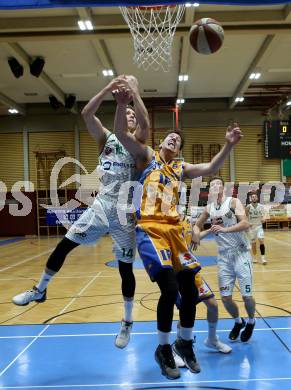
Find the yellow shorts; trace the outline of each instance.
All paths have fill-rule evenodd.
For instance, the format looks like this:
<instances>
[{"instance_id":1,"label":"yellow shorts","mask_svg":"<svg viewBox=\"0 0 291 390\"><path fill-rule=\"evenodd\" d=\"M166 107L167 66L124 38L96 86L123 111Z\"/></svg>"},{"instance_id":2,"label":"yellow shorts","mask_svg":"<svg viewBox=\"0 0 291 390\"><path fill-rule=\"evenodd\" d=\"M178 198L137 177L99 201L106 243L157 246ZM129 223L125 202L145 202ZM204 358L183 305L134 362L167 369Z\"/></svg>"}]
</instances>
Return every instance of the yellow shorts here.
<instances>
[{"instance_id":1,"label":"yellow shorts","mask_svg":"<svg viewBox=\"0 0 291 390\"><path fill-rule=\"evenodd\" d=\"M183 228L181 224L176 224L158 223L155 221L139 223L136 228L136 238L138 251L146 270L153 281L157 273L164 268L173 268L175 272L185 269L192 269L196 274L201 268L197 260L188 249L183 233Z\"/></svg>"}]
</instances>

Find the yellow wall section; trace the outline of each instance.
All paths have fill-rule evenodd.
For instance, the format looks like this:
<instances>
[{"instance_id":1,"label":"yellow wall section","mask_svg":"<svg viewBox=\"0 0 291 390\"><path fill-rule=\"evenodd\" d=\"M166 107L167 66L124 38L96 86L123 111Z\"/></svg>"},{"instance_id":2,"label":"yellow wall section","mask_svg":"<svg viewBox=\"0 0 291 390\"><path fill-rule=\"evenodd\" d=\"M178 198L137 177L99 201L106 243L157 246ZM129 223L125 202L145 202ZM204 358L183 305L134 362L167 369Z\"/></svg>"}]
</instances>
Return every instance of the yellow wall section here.
<instances>
[{"instance_id":1,"label":"yellow wall section","mask_svg":"<svg viewBox=\"0 0 291 390\"><path fill-rule=\"evenodd\" d=\"M262 126L247 126L242 129L244 134L243 138L235 149L235 162L236 182L245 181L259 181L263 182L272 181L280 181L281 177L280 160L267 160L264 156L264 138Z\"/></svg>"},{"instance_id":2,"label":"yellow wall section","mask_svg":"<svg viewBox=\"0 0 291 390\"><path fill-rule=\"evenodd\" d=\"M25 180L24 179L23 148L23 144L22 133L0 133L0 180L6 184L8 190L11 190L12 185L16 182Z\"/></svg>"},{"instance_id":3,"label":"yellow wall section","mask_svg":"<svg viewBox=\"0 0 291 390\"><path fill-rule=\"evenodd\" d=\"M34 184L36 189L36 160L34 151L50 151L65 150L66 154L66 157L74 157L74 132L40 132L38 133L29 133L29 159L30 175L30 179ZM75 173L75 165L70 163L65 166L62 170L62 180L68 179L71 175ZM75 188L75 183L69 187ZM42 184L40 188L44 188Z\"/></svg>"}]
</instances>

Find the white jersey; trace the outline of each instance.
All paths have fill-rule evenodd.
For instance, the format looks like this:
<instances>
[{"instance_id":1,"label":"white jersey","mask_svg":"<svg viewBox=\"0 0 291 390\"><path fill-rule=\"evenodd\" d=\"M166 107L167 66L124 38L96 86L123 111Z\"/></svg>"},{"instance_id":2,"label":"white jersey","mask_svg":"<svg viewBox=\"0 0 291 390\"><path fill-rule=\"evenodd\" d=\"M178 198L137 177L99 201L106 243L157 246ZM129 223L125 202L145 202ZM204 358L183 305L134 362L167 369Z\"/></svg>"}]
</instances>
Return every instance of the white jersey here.
<instances>
[{"instance_id":1,"label":"white jersey","mask_svg":"<svg viewBox=\"0 0 291 390\"><path fill-rule=\"evenodd\" d=\"M248 216L249 222L252 226L251 225L251 229L262 226L262 219L264 215L264 206L258 202L255 207L251 202L247 207L248 209Z\"/></svg>"},{"instance_id":2,"label":"white jersey","mask_svg":"<svg viewBox=\"0 0 291 390\"><path fill-rule=\"evenodd\" d=\"M220 225L224 227L230 227L238 223L235 213L235 210L231 208L232 197L227 197L221 205L213 203L210 204L208 212L210 216L211 224L216 224ZM215 234L215 239L217 243L219 252L229 251L230 250L234 251L238 250L242 251L246 251L250 249L250 244L247 236L245 232L235 232L231 233L219 233Z\"/></svg>"},{"instance_id":3,"label":"white jersey","mask_svg":"<svg viewBox=\"0 0 291 390\"><path fill-rule=\"evenodd\" d=\"M116 202L118 198L121 185L128 181L134 180L135 168L135 162L132 156L124 147L112 132L107 139L103 150L99 157L99 163L98 172L100 176L100 184L101 182L100 190L98 195L105 199Z\"/></svg>"}]
</instances>

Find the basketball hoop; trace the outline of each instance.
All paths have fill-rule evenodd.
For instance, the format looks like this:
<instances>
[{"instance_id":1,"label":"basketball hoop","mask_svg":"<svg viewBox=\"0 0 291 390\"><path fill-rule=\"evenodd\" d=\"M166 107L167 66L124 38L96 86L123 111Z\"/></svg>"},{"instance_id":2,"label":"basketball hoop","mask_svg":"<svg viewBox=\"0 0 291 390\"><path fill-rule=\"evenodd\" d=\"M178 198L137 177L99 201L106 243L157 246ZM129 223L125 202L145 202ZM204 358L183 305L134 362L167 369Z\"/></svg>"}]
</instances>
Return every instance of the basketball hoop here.
<instances>
[{"instance_id":1,"label":"basketball hoop","mask_svg":"<svg viewBox=\"0 0 291 390\"><path fill-rule=\"evenodd\" d=\"M185 9L185 4L180 5L156 6L138 6L120 7L121 12L125 20L129 27L134 43L134 55L133 59L136 64L146 70L150 68L156 71L160 69L168 72L172 62L171 49L176 28L184 13Z\"/></svg>"}]
</instances>

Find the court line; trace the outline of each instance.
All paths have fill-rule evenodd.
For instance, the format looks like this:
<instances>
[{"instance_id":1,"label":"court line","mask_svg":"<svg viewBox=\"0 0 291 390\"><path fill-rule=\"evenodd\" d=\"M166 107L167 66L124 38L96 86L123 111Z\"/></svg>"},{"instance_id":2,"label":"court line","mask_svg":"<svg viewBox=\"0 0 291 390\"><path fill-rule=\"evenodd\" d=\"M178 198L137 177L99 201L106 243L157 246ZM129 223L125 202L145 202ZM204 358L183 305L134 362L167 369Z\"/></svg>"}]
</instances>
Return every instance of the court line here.
<instances>
[{"instance_id":1,"label":"court line","mask_svg":"<svg viewBox=\"0 0 291 390\"><path fill-rule=\"evenodd\" d=\"M280 243L281 244L288 246L291 246L291 244L280 239L275 238L271 237L267 237L266 236L267 240L269 240Z\"/></svg>"},{"instance_id":2,"label":"court line","mask_svg":"<svg viewBox=\"0 0 291 390\"><path fill-rule=\"evenodd\" d=\"M76 385L72 384L68 385L49 385L27 386L8 386L0 387L3 389L33 389L66 388L76 388L80 387L84 388L101 387L115 387L128 388L130 385L131 389L134 386L165 385L169 386L169 381L159 382L134 382L116 383L108 384L110 383L100 384L80 384ZM259 378L237 379L230 379L208 380L186 381L177 381L173 382L173 385L193 385L209 383L233 383L247 382L274 381L287 381L291 380L291 377L281 378L283 377L272 377L270 378Z\"/></svg>"},{"instance_id":3,"label":"court line","mask_svg":"<svg viewBox=\"0 0 291 390\"><path fill-rule=\"evenodd\" d=\"M36 336L34 338L14 359L0 372L0 377L14 364L19 357L23 355L23 354L33 343L39 339L41 335L45 332L56 319L58 317L55 317L51 322L50 324L46 325L44 329ZM59 315L63 314L67 308L71 306L75 301L78 297L80 297L83 292L90 286L101 273L102 272L98 272L79 292L76 297L71 300L58 314Z\"/></svg>"},{"instance_id":4,"label":"court line","mask_svg":"<svg viewBox=\"0 0 291 390\"><path fill-rule=\"evenodd\" d=\"M0 339L22 339L38 337L39 338L60 338L65 337L63 338L70 337L87 337L112 336L116 336L116 332L114 333L89 333L81 334L83 333L77 334L65 334L45 335L41 336L29 335L22 336L18 335L16 336L0 336ZM291 330L291 327L269 328L270 327L266 328L255 328L254 331L267 331L269 332L273 330ZM131 335L155 335L158 333L155 331L151 332L131 332ZM208 330L194 330L194 333L208 333ZM222 333L226 332L230 332L231 329L225 329L221 330L217 330L217 332L221 332ZM176 332L171 330L171 334L176 334Z\"/></svg>"},{"instance_id":5,"label":"court line","mask_svg":"<svg viewBox=\"0 0 291 390\"><path fill-rule=\"evenodd\" d=\"M291 272L291 268L289 269L272 269L268 268L268 269L264 268L263 270L255 270L252 272L257 273L261 273L280 272ZM20 280L24 281L33 279L35 277L39 277L39 273L38 275L34 275L30 274L29 276L20 278L0 278L0 281L13 281ZM82 276L54 276L54 280L57 279L77 279L90 278L94 275L84 275ZM215 271L205 272L205 266L203 269L203 276L208 275L217 274L217 271ZM116 275L100 275L100 278L116 278ZM137 277L144 277L144 275L134 275ZM107 271L108 270L106 270L99 271L103 273ZM0 272L2 272L1 268Z\"/></svg>"},{"instance_id":6,"label":"court line","mask_svg":"<svg viewBox=\"0 0 291 390\"><path fill-rule=\"evenodd\" d=\"M36 258L49 253L53 249L50 249L46 251L25 259L17 263L13 264L1 269L0 267L0 272L2 272L15 267L19 265L23 264L32 260Z\"/></svg>"}]
</instances>

